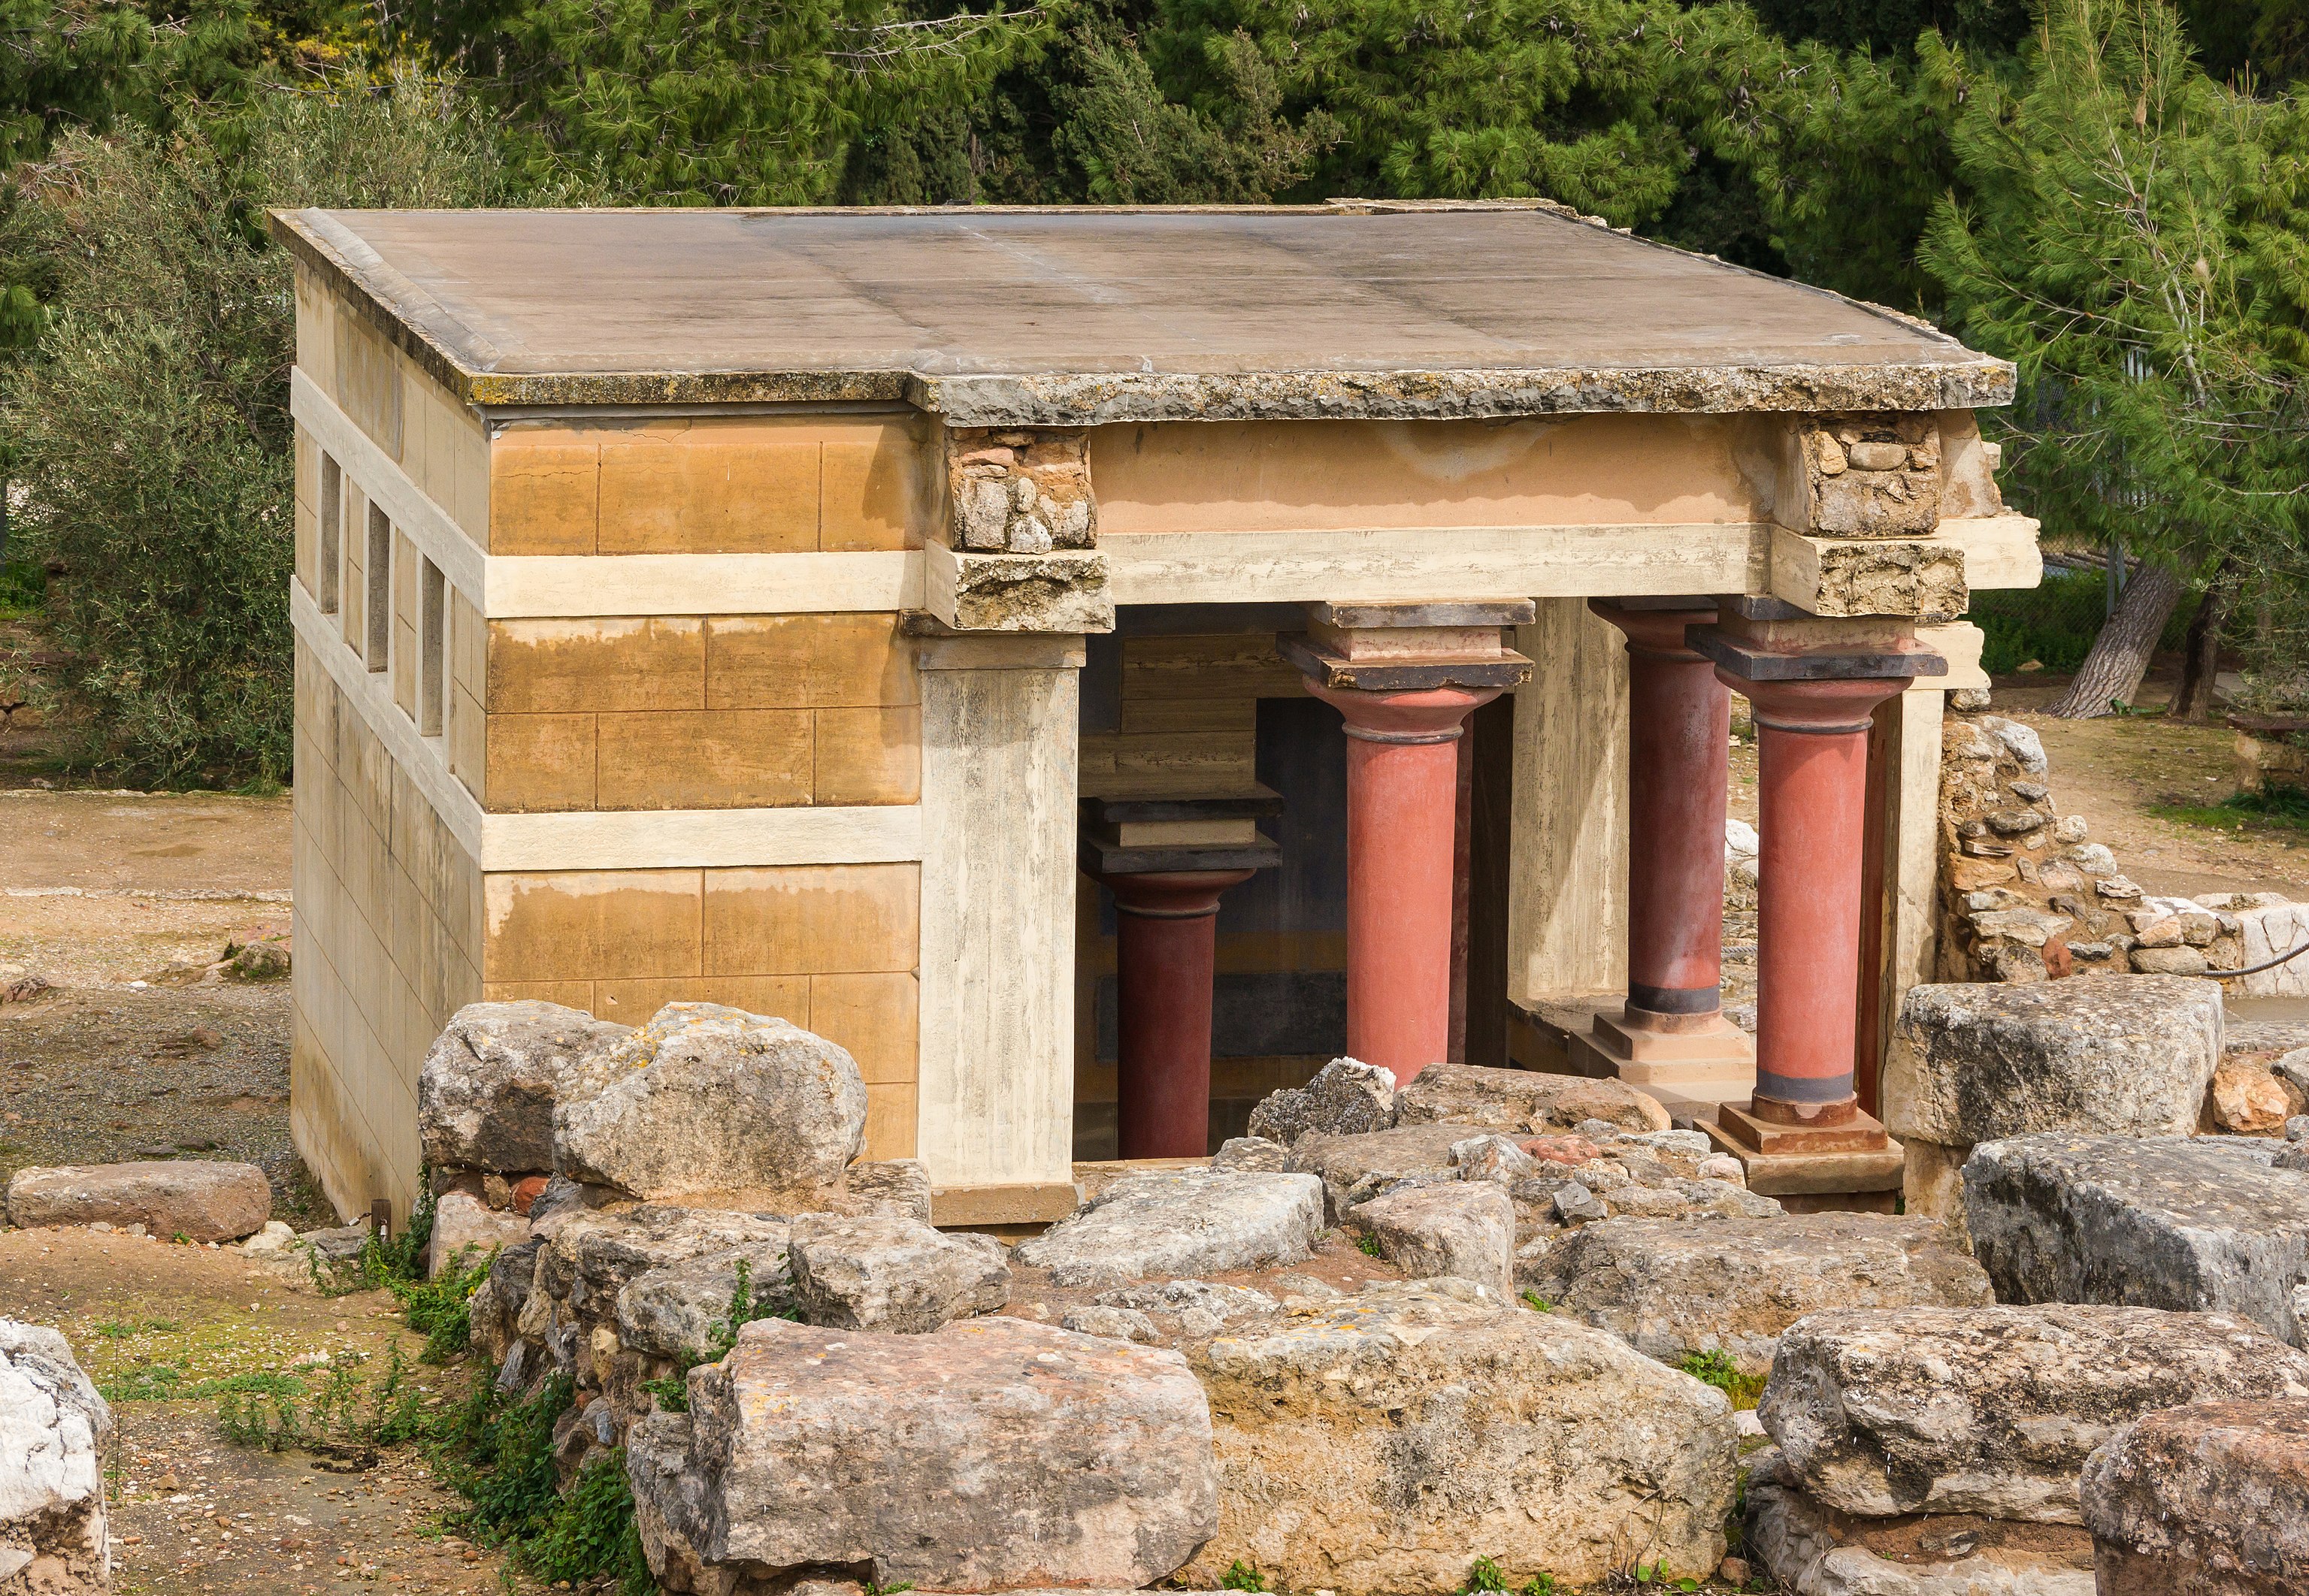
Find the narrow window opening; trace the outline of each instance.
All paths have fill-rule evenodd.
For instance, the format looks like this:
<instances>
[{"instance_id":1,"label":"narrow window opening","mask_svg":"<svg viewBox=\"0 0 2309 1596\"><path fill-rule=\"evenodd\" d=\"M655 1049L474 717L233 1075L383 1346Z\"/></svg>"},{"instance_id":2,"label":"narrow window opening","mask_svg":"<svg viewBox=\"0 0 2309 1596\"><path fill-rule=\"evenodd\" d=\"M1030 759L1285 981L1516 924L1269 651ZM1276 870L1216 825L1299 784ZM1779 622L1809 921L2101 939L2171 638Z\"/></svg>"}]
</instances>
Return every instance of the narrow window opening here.
<instances>
[{"instance_id":1,"label":"narrow window opening","mask_svg":"<svg viewBox=\"0 0 2309 1596\"><path fill-rule=\"evenodd\" d=\"M422 736L441 736L444 723L446 602L445 575L428 558L420 563L419 709L419 725Z\"/></svg>"},{"instance_id":2,"label":"narrow window opening","mask_svg":"<svg viewBox=\"0 0 2309 1596\"><path fill-rule=\"evenodd\" d=\"M322 454L319 489L319 527L316 578L316 595L322 613L337 614L341 600L342 559L342 470L332 456Z\"/></svg>"},{"instance_id":3,"label":"narrow window opening","mask_svg":"<svg viewBox=\"0 0 2309 1596\"><path fill-rule=\"evenodd\" d=\"M364 574L367 586L365 663L371 672L386 670L392 626L392 595L391 569L393 534L392 523L381 506L372 503L368 506L368 560Z\"/></svg>"}]
</instances>

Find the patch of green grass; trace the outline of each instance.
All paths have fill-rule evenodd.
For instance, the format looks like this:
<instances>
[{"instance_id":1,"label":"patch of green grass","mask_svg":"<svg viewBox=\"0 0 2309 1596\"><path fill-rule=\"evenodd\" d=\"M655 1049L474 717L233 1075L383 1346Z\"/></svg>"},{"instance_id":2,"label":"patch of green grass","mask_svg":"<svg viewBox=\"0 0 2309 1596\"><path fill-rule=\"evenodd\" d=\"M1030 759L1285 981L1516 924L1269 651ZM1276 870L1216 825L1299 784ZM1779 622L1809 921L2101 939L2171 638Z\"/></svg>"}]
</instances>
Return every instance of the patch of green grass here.
<instances>
[{"instance_id":1,"label":"patch of green grass","mask_svg":"<svg viewBox=\"0 0 2309 1596\"><path fill-rule=\"evenodd\" d=\"M2289 786L2272 786L2260 792L2238 792L2213 805L2153 805L2149 812L2159 818L2219 830L2266 829L2286 831L2309 831L2309 790Z\"/></svg>"},{"instance_id":2,"label":"patch of green grass","mask_svg":"<svg viewBox=\"0 0 2309 1596\"><path fill-rule=\"evenodd\" d=\"M1731 1400L1734 1410L1754 1409L1766 1385L1765 1377L1743 1374L1728 1356L1720 1350L1688 1353L1674 1365L1678 1369L1723 1391Z\"/></svg>"},{"instance_id":3,"label":"patch of green grass","mask_svg":"<svg viewBox=\"0 0 2309 1596\"><path fill-rule=\"evenodd\" d=\"M129 1321L107 1321L96 1326L96 1333L108 1339L124 1339L147 1333L174 1333L184 1329L183 1322L165 1319L146 1319Z\"/></svg>"},{"instance_id":4,"label":"patch of green grass","mask_svg":"<svg viewBox=\"0 0 2309 1596\"><path fill-rule=\"evenodd\" d=\"M18 558L0 563L0 620L13 620L29 616L42 608L46 601L47 576L41 565L30 559Z\"/></svg>"},{"instance_id":5,"label":"patch of green grass","mask_svg":"<svg viewBox=\"0 0 2309 1596\"><path fill-rule=\"evenodd\" d=\"M276 1394L301 1394L305 1386L296 1376L274 1371L256 1371L188 1381L181 1370L172 1365L156 1364L137 1367L125 1375L99 1383L99 1392L108 1402L197 1400L238 1393Z\"/></svg>"},{"instance_id":6,"label":"patch of green grass","mask_svg":"<svg viewBox=\"0 0 2309 1596\"><path fill-rule=\"evenodd\" d=\"M1525 1307L1540 1313L1552 1313L1553 1305L1536 1292L1529 1290L1520 1292L1520 1300Z\"/></svg>"},{"instance_id":7,"label":"patch of green grass","mask_svg":"<svg viewBox=\"0 0 2309 1596\"><path fill-rule=\"evenodd\" d=\"M1380 1242L1375 1234L1366 1232L1357 1236L1355 1244L1360 1251L1368 1255L1375 1258L1383 1256Z\"/></svg>"},{"instance_id":8,"label":"patch of green grass","mask_svg":"<svg viewBox=\"0 0 2309 1596\"><path fill-rule=\"evenodd\" d=\"M1513 1591L1516 1596L1570 1596L1570 1592L1548 1573L1538 1574L1518 1587L1511 1586L1506 1574L1495 1561L1488 1557L1477 1557L1472 1565L1466 1581L1455 1596L1484 1596Z\"/></svg>"},{"instance_id":9,"label":"patch of green grass","mask_svg":"<svg viewBox=\"0 0 2309 1596\"><path fill-rule=\"evenodd\" d=\"M1241 1559L1235 1559L1222 1576L1221 1589L1250 1592L1266 1592L1269 1588L1263 1572Z\"/></svg>"}]
</instances>

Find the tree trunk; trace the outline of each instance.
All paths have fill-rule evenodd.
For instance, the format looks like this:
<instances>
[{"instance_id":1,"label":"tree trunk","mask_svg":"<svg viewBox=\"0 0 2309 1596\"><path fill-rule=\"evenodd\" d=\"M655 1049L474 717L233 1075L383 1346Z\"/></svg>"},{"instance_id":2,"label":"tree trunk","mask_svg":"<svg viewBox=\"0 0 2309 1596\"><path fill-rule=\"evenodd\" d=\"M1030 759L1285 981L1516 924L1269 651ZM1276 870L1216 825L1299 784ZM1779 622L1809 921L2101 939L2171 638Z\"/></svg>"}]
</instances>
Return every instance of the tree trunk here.
<instances>
[{"instance_id":1,"label":"tree trunk","mask_svg":"<svg viewBox=\"0 0 2309 1596\"><path fill-rule=\"evenodd\" d=\"M2225 556L2211 577L2186 632L2183 676L2173 703L2173 718L2201 723L2210 719L2221 636L2235 591L2235 559Z\"/></svg>"},{"instance_id":2,"label":"tree trunk","mask_svg":"<svg viewBox=\"0 0 2309 1596\"><path fill-rule=\"evenodd\" d=\"M2144 562L2125 587L2114 613L2106 621L2067 693L2047 712L2057 718L2091 719L2110 713L2114 703L2132 702L2147 672L2154 647L2180 596L2181 585L2175 573L2161 565Z\"/></svg>"}]
</instances>

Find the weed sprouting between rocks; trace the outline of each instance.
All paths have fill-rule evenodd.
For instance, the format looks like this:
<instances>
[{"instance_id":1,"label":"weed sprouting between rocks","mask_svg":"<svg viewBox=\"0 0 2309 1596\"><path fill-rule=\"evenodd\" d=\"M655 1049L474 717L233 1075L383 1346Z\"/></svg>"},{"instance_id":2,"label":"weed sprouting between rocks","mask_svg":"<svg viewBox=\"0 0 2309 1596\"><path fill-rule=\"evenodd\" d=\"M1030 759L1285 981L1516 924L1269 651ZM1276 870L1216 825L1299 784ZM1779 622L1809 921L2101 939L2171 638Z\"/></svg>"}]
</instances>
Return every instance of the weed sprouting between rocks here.
<instances>
[{"instance_id":1,"label":"weed sprouting between rocks","mask_svg":"<svg viewBox=\"0 0 2309 1596\"><path fill-rule=\"evenodd\" d=\"M773 1317L799 1318L791 1310L776 1307L768 1297L757 1298L752 1290L750 1262L741 1257L736 1264L734 1289L725 1315L708 1324L709 1354L702 1358L685 1347L677 1357L674 1371L662 1378L643 1382L640 1388L653 1397L662 1411L688 1412L687 1376L691 1368L719 1361L734 1349L738 1333L745 1324Z\"/></svg>"}]
</instances>

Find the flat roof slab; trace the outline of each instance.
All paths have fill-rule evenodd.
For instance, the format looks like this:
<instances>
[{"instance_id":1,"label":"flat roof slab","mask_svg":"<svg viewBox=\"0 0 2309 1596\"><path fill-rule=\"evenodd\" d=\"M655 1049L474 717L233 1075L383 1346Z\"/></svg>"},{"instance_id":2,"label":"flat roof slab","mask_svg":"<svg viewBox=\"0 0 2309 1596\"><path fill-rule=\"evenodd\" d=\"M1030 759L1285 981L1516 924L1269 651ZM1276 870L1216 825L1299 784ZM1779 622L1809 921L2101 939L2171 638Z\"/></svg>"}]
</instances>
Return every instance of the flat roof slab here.
<instances>
[{"instance_id":1,"label":"flat roof slab","mask_svg":"<svg viewBox=\"0 0 2309 1596\"><path fill-rule=\"evenodd\" d=\"M1881 410L1967 408L2010 401L2013 370L1913 318L1638 238L1544 203L1403 205L1345 202L1291 208L304 211L275 213L278 235L467 401L487 407L902 401L964 426L1065 426L1177 419L1459 418L1604 411Z\"/></svg>"}]
</instances>

